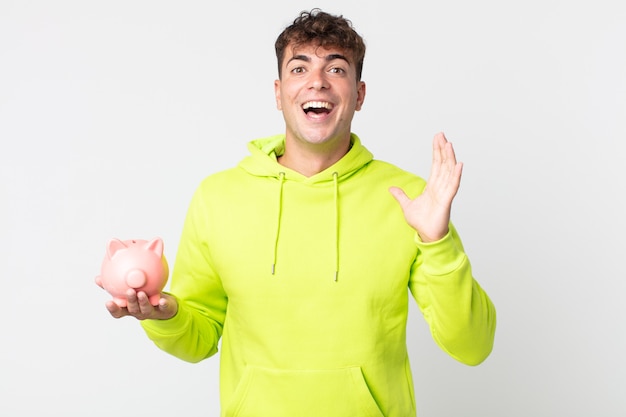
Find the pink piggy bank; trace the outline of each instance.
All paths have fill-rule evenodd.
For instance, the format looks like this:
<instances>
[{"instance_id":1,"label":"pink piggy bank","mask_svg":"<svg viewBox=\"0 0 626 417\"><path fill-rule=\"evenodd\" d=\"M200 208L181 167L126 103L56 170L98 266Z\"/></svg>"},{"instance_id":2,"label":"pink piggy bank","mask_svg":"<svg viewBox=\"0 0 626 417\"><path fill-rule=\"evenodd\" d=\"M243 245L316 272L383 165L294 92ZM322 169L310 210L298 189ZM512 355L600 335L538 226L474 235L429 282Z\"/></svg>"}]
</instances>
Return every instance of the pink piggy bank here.
<instances>
[{"instance_id":1,"label":"pink piggy bank","mask_svg":"<svg viewBox=\"0 0 626 417\"><path fill-rule=\"evenodd\" d=\"M163 253L164 247L162 239L156 238L150 241L137 239L127 240L112 239L107 243L106 253L101 269L101 274L95 278L96 284L103 288L113 296L113 300L119 307L127 307L126 291L131 288L137 291L142 291L147 294L152 305L158 305L161 292L168 280L169 270L167 262Z\"/></svg>"}]
</instances>

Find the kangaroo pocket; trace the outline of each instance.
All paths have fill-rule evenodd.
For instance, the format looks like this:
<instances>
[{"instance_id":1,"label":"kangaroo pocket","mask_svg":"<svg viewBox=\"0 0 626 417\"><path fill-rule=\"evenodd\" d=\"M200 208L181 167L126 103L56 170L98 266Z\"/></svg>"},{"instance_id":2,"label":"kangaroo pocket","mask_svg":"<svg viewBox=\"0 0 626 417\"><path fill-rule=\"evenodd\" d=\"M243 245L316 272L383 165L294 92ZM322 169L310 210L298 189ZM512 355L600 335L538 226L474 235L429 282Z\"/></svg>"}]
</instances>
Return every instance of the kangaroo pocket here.
<instances>
[{"instance_id":1,"label":"kangaroo pocket","mask_svg":"<svg viewBox=\"0 0 626 417\"><path fill-rule=\"evenodd\" d=\"M360 367L353 367L330 370L280 370L249 366L245 371L232 399L225 410L225 417L308 417L384 417L372 396L363 377Z\"/></svg>"}]
</instances>

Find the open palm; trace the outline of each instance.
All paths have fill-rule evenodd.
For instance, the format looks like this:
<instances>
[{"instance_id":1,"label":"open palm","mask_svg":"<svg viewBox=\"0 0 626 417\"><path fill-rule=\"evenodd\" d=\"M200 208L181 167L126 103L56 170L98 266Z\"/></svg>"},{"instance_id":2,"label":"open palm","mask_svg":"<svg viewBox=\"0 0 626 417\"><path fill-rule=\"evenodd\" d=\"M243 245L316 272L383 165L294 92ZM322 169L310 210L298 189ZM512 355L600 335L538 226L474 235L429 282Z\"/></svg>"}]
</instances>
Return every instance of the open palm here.
<instances>
[{"instance_id":1,"label":"open palm","mask_svg":"<svg viewBox=\"0 0 626 417\"><path fill-rule=\"evenodd\" d=\"M433 157L430 175L423 193L411 200L400 187L391 187L390 191L402 208L407 223L416 230L422 241L431 242L439 240L447 234L452 202L459 188L463 164L457 161L452 144L448 141L443 133L437 133L433 140Z\"/></svg>"}]
</instances>

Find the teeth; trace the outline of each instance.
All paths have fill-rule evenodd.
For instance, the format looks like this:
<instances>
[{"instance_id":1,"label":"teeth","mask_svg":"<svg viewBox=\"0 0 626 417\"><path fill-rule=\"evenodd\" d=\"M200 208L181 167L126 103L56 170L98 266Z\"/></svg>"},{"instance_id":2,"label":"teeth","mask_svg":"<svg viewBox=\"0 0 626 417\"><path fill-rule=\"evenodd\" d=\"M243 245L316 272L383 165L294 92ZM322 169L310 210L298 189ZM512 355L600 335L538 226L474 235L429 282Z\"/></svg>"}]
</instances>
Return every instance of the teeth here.
<instances>
[{"instance_id":1,"label":"teeth","mask_svg":"<svg viewBox=\"0 0 626 417\"><path fill-rule=\"evenodd\" d=\"M305 110L311 108L324 108L330 110L332 109L332 104L327 102L315 101L309 101L311 102L306 102L303 106L304 111Z\"/></svg>"}]
</instances>

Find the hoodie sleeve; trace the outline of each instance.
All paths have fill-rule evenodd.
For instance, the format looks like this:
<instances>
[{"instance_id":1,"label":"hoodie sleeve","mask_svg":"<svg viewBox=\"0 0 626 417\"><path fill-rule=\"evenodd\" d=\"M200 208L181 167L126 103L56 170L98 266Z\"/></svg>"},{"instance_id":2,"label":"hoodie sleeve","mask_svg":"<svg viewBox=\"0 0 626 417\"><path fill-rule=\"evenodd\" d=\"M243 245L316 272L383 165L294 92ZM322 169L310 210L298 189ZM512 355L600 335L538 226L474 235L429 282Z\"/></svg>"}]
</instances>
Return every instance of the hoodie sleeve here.
<instances>
[{"instance_id":1,"label":"hoodie sleeve","mask_svg":"<svg viewBox=\"0 0 626 417\"><path fill-rule=\"evenodd\" d=\"M412 269L409 287L430 328L434 340L444 351L457 360L468 365L478 365L488 357L493 347L496 323L496 312L493 304L486 293L472 276L471 266L455 227L450 223L449 233L437 242L424 243L417 236L418 255Z\"/></svg>"},{"instance_id":2,"label":"hoodie sleeve","mask_svg":"<svg viewBox=\"0 0 626 417\"><path fill-rule=\"evenodd\" d=\"M210 250L206 237L209 229L208 220L209 213L205 204L206 200L200 188L192 198L182 232L172 276L170 290L178 302L178 313L170 320L143 320L141 324L149 338L161 349L183 360L190 362L198 362L216 353L218 342L222 334L227 302L227 298L220 279L213 266Z\"/></svg>"}]
</instances>

